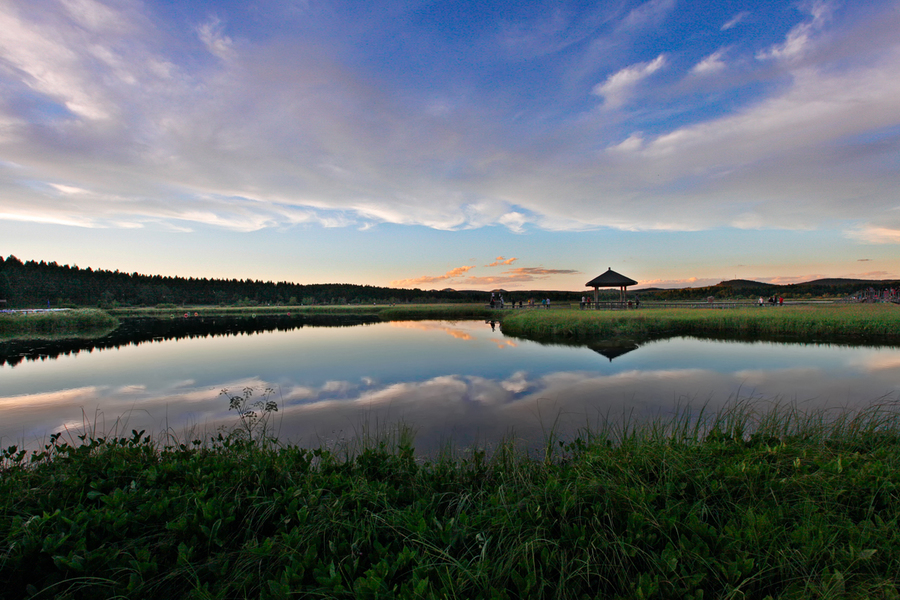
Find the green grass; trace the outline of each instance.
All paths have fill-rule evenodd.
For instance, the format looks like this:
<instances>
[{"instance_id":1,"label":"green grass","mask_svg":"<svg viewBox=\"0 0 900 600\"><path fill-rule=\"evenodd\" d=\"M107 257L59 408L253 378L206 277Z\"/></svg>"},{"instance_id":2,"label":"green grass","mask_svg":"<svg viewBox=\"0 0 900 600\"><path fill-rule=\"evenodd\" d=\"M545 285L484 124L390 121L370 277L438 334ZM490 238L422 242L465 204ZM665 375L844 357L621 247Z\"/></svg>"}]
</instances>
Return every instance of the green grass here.
<instances>
[{"instance_id":1,"label":"green grass","mask_svg":"<svg viewBox=\"0 0 900 600\"><path fill-rule=\"evenodd\" d=\"M621 338L660 338L683 335L729 336L734 337L801 337L805 339L855 338L883 341L900 335L900 307L886 304L848 304L843 305L722 309L647 309L624 311L584 311L575 309L516 311L502 319L502 331L508 335L540 339L560 338L578 340Z\"/></svg>"},{"instance_id":2,"label":"green grass","mask_svg":"<svg viewBox=\"0 0 900 600\"><path fill-rule=\"evenodd\" d=\"M217 316L240 317L268 316L313 317L343 319L409 320L424 319L494 319L501 322L503 331L506 335L542 340L654 339L682 335L733 337L790 337L824 341L838 339L886 343L900 335L900 307L884 304L858 304L725 309L647 309L619 311L564 309L492 310L481 304L404 304L395 306L381 305L238 307L210 307L117 309L109 311L81 310L30 316L0 316L0 336L86 333L114 326L117 317L182 318L185 313L207 317Z\"/></svg>"},{"instance_id":3,"label":"green grass","mask_svg":"<svg viewBox=\"0 0 900 600\"><path fill-rule=\"evenodd\" d=\"M176 308L142 308L112 309L108 312L114 316L127 317L142 317L165 318L182 317L186 312L190 315L248 317L256 315L331 316L336 318L347 317L374 316L386 321L409 319L460 319L483 318L496 314L482 304L400 304L394 305L381 304L377 305L337 305L291 306L223 307L216 306Z\"/></svg>"},{"instance_id":4,"label":"green grass","mask_svg":"<svg viewBox=\"0 0 900 600\"><path fill-rule=\"evenodd\" d=\"M423 305L400 305L387 308L379 313L380 318L385 321L431 319L442 319L453 320L499 318L498 313L509 312L493 310L483 304L461 304Z\"/></svg>"},{"instance_id":5,"label":"green grass","mask_svg":"<svg viewBox=\"0 0 900 600\"><path fill-rule=\"evenodd\" d=\"M80 309L76 310L24 314L20 313L8 313L0 314L0 337L41 337L82 334L87 335L101 335L114 329L118 324L118 320L104 311L93 309Z\"/></svg>"},{"instance_id":6,"label":"green grass","mask_svg":"<svg viewBox=\"0 0 900 600\"><path fill-rule=\"evenodd\" d=\"M408 436L398 435L393 443L368 437L354 452L254 444L227 438L164 446L136 432L126 438L85 438L81 444L65 444L57 437L35 456L9 449L3 453L0 475L0 576L2 597L287 598L900 598L900 416L896 405L874 405L862 411L804 413L796 407L741 403L716 416L683 410L669 419L609 422L570 441L548 438L545 451L535 457L506 444L490 452L417 459Z\"/></svg>"}]
</instances>

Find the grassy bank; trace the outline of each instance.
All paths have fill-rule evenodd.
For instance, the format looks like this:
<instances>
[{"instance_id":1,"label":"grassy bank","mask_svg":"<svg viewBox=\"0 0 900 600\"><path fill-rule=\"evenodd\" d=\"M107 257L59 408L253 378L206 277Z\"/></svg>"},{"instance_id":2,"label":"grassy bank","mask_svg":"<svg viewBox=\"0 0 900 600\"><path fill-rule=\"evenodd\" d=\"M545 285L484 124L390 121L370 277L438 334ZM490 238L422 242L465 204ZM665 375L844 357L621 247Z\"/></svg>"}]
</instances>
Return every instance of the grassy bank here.
<instances>
[{"instance_id":1,"label":"grassy bank","mask_svg":"<svg viewBox=\"0 0 900 600\"><path fill-rule=\"evenodd\" d=\"M299 319L373 319L387 321L429 319L492 319L501 321L504 334L535 339L569 339L577 341L605 339L642 339L686 335L709 335L729 337L790 337L821 340L842 338L883 342L900 335L900 307L886 304L859 304L723 309L647 309L619 311L564 309L492 310L481 304L404 304L395 306L387 305L212 307L169 307L116 309L105 312L90 309L22 316L0 316L0 335L11 336L87 333L114 326L118 318L181 319L185 316L250 318L255 317L287 317Z\"/></svg>"},{"instance_id":2,"label":"grassy bank","mask_svg":"<svg viewBox=\"0 0 900 600\"><path fill-rule=\"evenodd\" d=\"M0 313L0 337L36 337L70 335L100 335L111 330L118 325L118 320L104 311L93 309L80 309L55 312L18 313Z\"/></svg>"},{"instance_id":3,"label":"grassy bank","mask_svg":"<svg viewBox=\"0 0 900 600\"><path fill-rule=\"evenodd\" d=\"M727 413L706 419L684 412L669 420L637 425L611 425L566 443L548 440L546 455L529 456L504 445L488 456L478 450L462 458L415 459L412 447L374 442L352 455L324 448L266 447L220 438L212 442L161 447L137 432L127 439L87 439L78 446L54 440L36 456L5 450L0 479L0 597L287 598L900 598L900 417L895 406L876 406L857 414L804 413L741 404Z\"/></svg>"},{"instance_id":4,"label":"grassy bank","mask_svg":"<svg viewBox=\"0 0 900 600\"><path fill-rule=\"evenodd\" d=\"M535 339L547 339L558 338L580 340L624 338L629 339L660 338L680 335L772 337L797 337L812 340L843 338L869 339L881 341L900 335L900 307L886 304L848 304L842 305L724 309L646 309L623 311L583 311L578 309L514 311L501 321L504 334Z\"/></svg>"},{"instance_id":5,"label":"grassy bank","mask_svg":"<svg viewBox=\"0 0 900 600\"><path fill-rule=\"evenodd\" d=\"M247 317L264 315L295 316L332 316L336 318L347 317L364 317L375 316L385 320L422 319L459 319L482 318L490 316L492 312L482 304L391 304L369 305L356 304L352 305L278 306L236 307L203 306L195 307L163 308L156 307L144 308L112 309L107 312L118 317L179 318L185 314L203 316Z\"/></svg>"}]
</instances>

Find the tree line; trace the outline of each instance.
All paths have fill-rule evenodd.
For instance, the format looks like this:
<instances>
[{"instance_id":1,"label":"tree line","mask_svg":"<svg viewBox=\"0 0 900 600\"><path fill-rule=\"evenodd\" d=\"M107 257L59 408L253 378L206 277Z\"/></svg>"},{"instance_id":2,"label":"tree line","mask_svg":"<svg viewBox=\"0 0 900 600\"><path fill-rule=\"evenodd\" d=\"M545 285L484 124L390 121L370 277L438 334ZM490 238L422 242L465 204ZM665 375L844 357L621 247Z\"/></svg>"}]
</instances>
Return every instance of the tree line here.
<instances>
[{"instance_id":1,"label":"tree line","mask_svg":"<svg viewBox=\"0 0 900 600\"><path fill-rule=\"evenodd\" d=\"M187 278L93 269L42 261L23 261L10 254L5 260L0 255L0 300L6 300L6 308L97 306L104 308L127 306L192 305L290 305L399 303L476 303L489 301L490 292L473 290L469 291L405 289L341 283L335 284L306 284L238 279ZM549 298L553 301L572 300L577 296L572 292L515 292L505 295L507 301Z\"/></svg>"},{"instance_id":2,"label":"tree line","mask_svg":"<svg viewBox=\"0 0 900 600\"><path fill-rule=\"evenodd\" d=\"M490 291L477 291L404 289L342 283L334 284L306 284L238 279L187 278L103 270L31 260L24 262L11 254L5 259L0 255L0 308L91 306L110 308L121 306L198 305L288 305L400 303L476 303L489 301ZM873 285L875 289L900 287L900 281L826 280L786 285L776 285L750 281L727 281L709 287L629 291L629 298L639 296L642 301L701 301L711 297L718 300L781 296L791 299L850 296ZM506 302L549 299L553 302L578 302L582 296L593 297L592 290L576 291L517 291L503 292ZM618 290L601 290L601 300L611 300L618 297Z\"/></svg>"}]
</instances>

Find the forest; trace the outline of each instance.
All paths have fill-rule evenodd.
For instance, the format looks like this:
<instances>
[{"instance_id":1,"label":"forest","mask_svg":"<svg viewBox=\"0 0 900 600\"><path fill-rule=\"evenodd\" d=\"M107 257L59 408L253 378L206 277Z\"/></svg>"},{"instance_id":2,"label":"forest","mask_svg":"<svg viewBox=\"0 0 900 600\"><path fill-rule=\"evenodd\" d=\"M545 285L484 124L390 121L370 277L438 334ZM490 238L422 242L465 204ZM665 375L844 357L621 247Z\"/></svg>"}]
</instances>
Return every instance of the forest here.
<instances>
[{"instance_id":1,"label":"forest","mask_svg":"<svg viewBox=\"0 0 900 600\"><path fill-rule=\"evenodd\" d=\"M307 284L237 279L188 278L102 270L34 260L23 261L11 254L5 259L0 255L0 308L52 308L93 306L103 308L170 305L226 305L230 306L401 303L488 303L490 291L430 290L393 288L343 283ZM788 299L830 298L850 296L870 288L876 289L900 287L900 282L831 279L788 285L775 285L743 280L726 281L710 287L673 289L647 289L628 293L630 297L637 294L642 301L702 301L710 297L720 300L754 299L758 297L782 296ZM592 296L592 289L576 291L526 291L512 290L503 294L507 301L524 301L548 298L553 302L577 302L582 295ZM604 300L618 295L617 290L600 291Z\"/></svg>"},{"instance_id":2,"label":"forest","mask_svg":"<svg viewBox=\"0 0 900 600\"><path fill-rule=\"evenodd\" d=\"M399 303L470 302L486 301L490 294L485 292L425 291L418 289L402 289L340 283L305 285L283 282L232 279L188 278L92 269L31 260L24 262L11 255L4 260L0 255L0 299L6 299L6 308L97 306L105 308L124 306L154 306L162 304L185 305L249 305Z\"/></svg>"}]
</instances>

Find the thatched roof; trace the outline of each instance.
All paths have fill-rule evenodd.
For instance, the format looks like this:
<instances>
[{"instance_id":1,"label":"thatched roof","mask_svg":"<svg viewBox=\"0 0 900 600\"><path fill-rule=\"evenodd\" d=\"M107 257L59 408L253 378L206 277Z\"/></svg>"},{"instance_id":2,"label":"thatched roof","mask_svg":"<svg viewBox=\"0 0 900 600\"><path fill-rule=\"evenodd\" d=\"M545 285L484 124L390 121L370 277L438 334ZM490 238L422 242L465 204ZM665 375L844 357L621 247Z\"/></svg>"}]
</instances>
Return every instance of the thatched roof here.
<instances>
[{"instance_id":1,"label":"thatched roof","mask_svg":"<svg viewBox=\"0 0 900 600\"><path fill-rule=\"evenodd\" d=\"M635 285L639 282L622 275L609 269L608 271L586 283L586 287L625 287Z\"/></svg>"}]
</instances>

